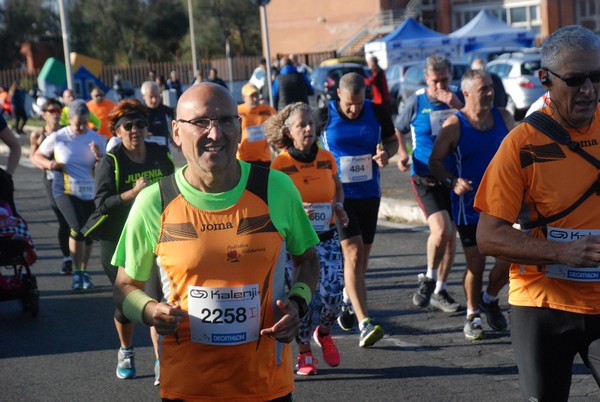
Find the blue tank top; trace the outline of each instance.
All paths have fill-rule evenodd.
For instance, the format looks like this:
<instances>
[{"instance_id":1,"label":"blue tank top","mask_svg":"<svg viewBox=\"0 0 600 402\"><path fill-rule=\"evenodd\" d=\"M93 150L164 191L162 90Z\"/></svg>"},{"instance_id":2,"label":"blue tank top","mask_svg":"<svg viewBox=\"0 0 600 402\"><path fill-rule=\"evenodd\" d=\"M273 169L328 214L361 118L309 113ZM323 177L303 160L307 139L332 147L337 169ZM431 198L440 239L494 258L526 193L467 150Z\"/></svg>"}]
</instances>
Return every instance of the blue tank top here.
<instances>
[{"instance_id":1,"label":"blue tank top","mask_svg":"<svg viewBox=\"0 0 600 402\"><path fill-rule=\"evenodd\" d=\"M490 130L480 131L474 128L462 112L458 111L456 114L460 121L460 139L454 152L449 157L447 165L453 167L455 176L472 181L473 190L459 196L451 190L451 201L453 218L457 225L470 225L478 223L479 215L473 208L475 196L485 171L508 131L501 114L495 107L491 109L494 119L494 125Z\"/></svg>"},{"instance_id":2,"label":"blue tank top","mask_svg":"<svg viewBox=\"0 0 600 402\"><path fill-rule=\"evenodd\" d=\"M431 103L426 95L424 87L416 92L416 116L411 125L412 142L413 150L412 156L413 162L411 168L411 175L432 176L428 166L428 161L433 148L433 145L443 122L447 117L451 116L456 109L452 109L446 104L441 102ZM432 129L432 122L434 123Z\"/></svg>"},{"instance_id":3,"label":"blue tank top","mask_svg":"<svg viewBox=\"0 0 600 402\"><path fill-rule=\"evenodd\" d=\"M351 120L342 117L338 111L335 100L328 103L329 120L322 133L323 148L329 151L333 154L338 165L338 174L342 182L345 198L353 199L380 198L380 189L379 166L371 159L376 153L377 147L381 140L381 127L373 110L371 101L365 100L363 111L357 119ZM349 157L359 157L363 156L363 162L355 163L344 171L344 166L348 166ZM361 177L362 173L371 168L371 178L367 180ZM348 180L349 175L355 177L357 180ZM366 159L369 154L369 160ZM365 165L369 163L370 167Z\"/></svg>"}]
</instances>

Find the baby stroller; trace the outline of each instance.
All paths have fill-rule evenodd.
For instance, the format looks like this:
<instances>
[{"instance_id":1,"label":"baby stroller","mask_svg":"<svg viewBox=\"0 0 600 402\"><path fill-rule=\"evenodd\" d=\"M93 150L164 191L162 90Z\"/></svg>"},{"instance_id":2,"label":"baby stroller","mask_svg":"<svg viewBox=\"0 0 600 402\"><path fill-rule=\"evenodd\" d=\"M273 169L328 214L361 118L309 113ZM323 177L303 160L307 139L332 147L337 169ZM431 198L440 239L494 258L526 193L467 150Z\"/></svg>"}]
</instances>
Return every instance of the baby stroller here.
<instances>
[{"instance_id":1,"label":"baby stroller","mask_svg":"<svg viewBox=\"0 0 600 402\"><path fill-rule=\"evenodd\" d=\"M22 217L17 214L13 198L14 188L11 176L0 168L0 301L13 300L20 300L24 312L35 318L39 312L39 294L35 276L31 274L29 266L34 263L37 257L28 229L27 224ZM10 270L9 274L5 274L3 268Z\"/></svg>"}]
</instances>

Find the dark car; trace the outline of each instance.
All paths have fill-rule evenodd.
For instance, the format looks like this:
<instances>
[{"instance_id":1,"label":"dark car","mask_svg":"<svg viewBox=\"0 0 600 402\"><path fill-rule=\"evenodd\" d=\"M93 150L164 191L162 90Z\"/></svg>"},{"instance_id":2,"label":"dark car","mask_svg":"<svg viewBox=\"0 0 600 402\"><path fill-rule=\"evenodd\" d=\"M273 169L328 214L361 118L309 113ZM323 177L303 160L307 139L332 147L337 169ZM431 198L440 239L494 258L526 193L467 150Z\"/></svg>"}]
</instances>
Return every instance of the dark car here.
<instances>
[{"instance_id":1,"label":"dark car","mask_svg":"<svg viewBox=\"0 0 600 402\"><path fill-rule=\"evenodd\" d=\"M324 108L329 100L338 100L337 91L340 78L347 73L354 72L366 77L370 74L368 68L360 64L352 63L342 63L326 66L322 66L316 67L310 75L309 79L314 89L314 94L309 97L309 103L312 109L320 109ZM369 96L367 92L367 97Z\"/></svg>"},{"instance_id":2,"label":"dark car","mask_svg":"<svg viewBox=\"0 0 600 402\"><path fill-rule=\"evenodd\" d=\"M413 62L394 64L390 66L386 69L386 77L389 93L390 95L391 109L394 113L397 112L400 103L402 99L401 87L404 80L404 76L409 67L419 62L411 61Z\"/></svg>"},{"instance_id":3,"label":"dark car","mask_svg":"<svg viewBox=\"0 0 600 402\"><path fill-rule=\"evenodd\" d=\"M410 66L406 71L404 75L404 79L400 88L400 94L398 104L398 110L400 110L404 105L409 96L411 95L419 89L426 87L426 84L424 76L424 68L425 62L423 61ZM469 64L463 61L451 61L453 73L450 85L455 87L454 89L458 91L460 90L460 84L462 76L470 67Z\"/></svg>"}]
</instances>

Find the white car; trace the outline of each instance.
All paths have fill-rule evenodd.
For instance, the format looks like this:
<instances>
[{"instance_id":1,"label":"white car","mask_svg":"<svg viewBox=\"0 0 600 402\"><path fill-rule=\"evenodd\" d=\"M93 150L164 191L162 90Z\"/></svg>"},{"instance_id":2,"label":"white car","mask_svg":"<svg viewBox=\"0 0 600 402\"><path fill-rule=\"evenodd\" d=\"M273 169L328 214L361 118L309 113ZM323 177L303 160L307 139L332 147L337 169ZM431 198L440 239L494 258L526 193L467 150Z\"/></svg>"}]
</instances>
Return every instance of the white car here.
<instances>
[{"instance_id":1,"label":"white car","mask_svg":"<svg viewBox=\"0 0 600 402\"><path fill-rule=\"evenodd\" d=\"M508 53L500 56L487 64L488 71L496 74L502 79L508 98L506 109L514 115L516 120L520 120L525 114L528 108L541 96L546 92L539 81L537 74L541 64L539 53L527 53L519 52L517 53Z\"/></svg>"}]
</instances>

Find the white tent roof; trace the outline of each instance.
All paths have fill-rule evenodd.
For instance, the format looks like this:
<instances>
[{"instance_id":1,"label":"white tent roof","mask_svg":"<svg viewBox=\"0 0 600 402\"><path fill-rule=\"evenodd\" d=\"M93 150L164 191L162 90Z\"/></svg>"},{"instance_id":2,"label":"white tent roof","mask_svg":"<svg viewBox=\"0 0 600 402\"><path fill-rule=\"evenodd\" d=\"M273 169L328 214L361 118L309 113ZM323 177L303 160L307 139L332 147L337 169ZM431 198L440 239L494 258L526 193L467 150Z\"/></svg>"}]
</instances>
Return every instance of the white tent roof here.
<instances>
[{"instance_id":1,"label":"white tent roof","mask_svg":"<svg viewBox=\"0 0 600 402\"><path fill-rule=\"evenodd\" d=\"M367 57L370 55L376 55L379 61L380 66L385 69L389 65L401 62L423 59L427 55L431 53L440 53L444 54L448 52L452 54L456 52L456 46L451 46L458 43L458 39L452 38L447 35L437 32L428 28L411 17L408 17L395 31L380 39L366 44L364 49Z\"/></svg>"},{"instance_id":2,"label":"white tent roof","mask_svg":"<svg viewBox=\"0 0 600 402\"><path fill-rule=\"evenodd\" d=\"M449 36L456 39L460 39L463 45L474 48L481 47L477 44L486 44L494 43L494 45L501 45L509 43L526 47L533 46L534 35L531 30L524 28L516 28L507 24L490 13L486 10L481 10L472 20L461 28L449 34Z\"/></svg>"}]
</instances>

